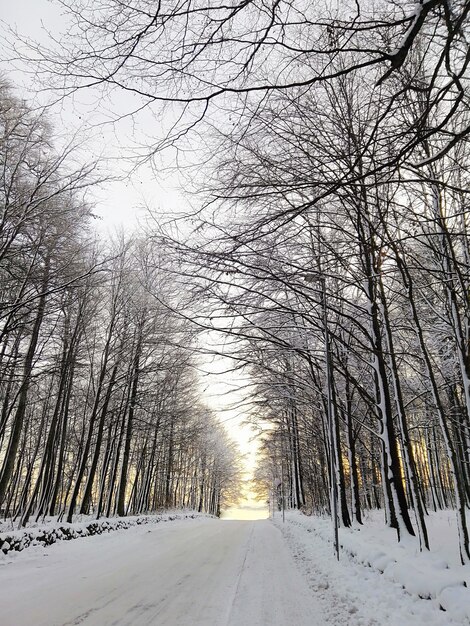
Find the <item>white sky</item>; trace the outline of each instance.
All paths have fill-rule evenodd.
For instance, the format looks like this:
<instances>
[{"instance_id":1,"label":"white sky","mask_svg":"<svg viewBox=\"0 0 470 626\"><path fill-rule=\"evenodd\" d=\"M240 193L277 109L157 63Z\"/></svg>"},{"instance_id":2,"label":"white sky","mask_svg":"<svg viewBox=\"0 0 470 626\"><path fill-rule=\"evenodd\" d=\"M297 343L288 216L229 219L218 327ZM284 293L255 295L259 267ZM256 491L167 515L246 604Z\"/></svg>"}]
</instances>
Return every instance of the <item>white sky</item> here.
<instances>
[{"instance_id":1,"label":"white sky","mask_svg":"<svg viewBox=\"0 0 470 626\"><path fill-rule=\"evenodd\" d=\"M181 179L175 171L165 174L160 170L158 178L150 166L143 166L126 179L105 184L93 192L96 203L95 211L101 219L96 226L104 232L112 232L115 228L133 229L139 220L145 216L145 205L164 215L186 212L190 206L189 200L180 189ZM218 373L232 367L229 359L219 359L203 366L212 374L202 377L201 382L207 402L219 415L230 435L238 444L243 455L247 479L254 470L257 445L252 439L253 434L250 428L242 425L243 417L241 410L230 410L230 406L242 398L241 394L234 394L233 389L242 383L241 378L233 374L225 375ZM9 25L25 36L40 42L48 42L48 31L57 36L64 29L66 23L59 5L48 0L0 0L1 5L0 18L4 24L0 24L0 37L4 28ZM122 160L122 155L138 136L140 132L138 127L134 126L131 119L116 126L97 126L87 133L84 158L102 155L112 159L108 167L113 175L120 175L129 169L129 163ZM84 121L90 124L103 120L102 110L98 110L93 95L84 93L73 102L66 102L53 110L54 134L65 128L67 133L82 132ZM8 76L16 88L30 102L35 96L29 86L29 77L11 69L11 64L1 63L0 71ZM246 515L241 511L231 511L234 517L258 516L247 508ZM248 493L247 507L256 506L256 501ZM156 121L148 117L140 123L148 125ZM126 105L124 94L117 106Z\"/></svg>"},{"instance_id":2,"label":"white sky","mask_svg":"<svg viewBox=\"0 0 470 626\"><path fill-rule=\"evenodd\" d=\"M124 120L116 124L99 124L109 118L102 103L97 101L97 94L82 92L73 99L69 99L54 107L50 112L56 138L65 129L67 138L76 132L86 143L85 153L91 158L104 157L107 170L113 177L122 177L122 180L107 184L94 192L97 205L97 213L102 219L101 227L105 230L120 226L132 228L140 217L145 215L145 205L164 212L180 213L189 209L188 201L179 190L180 182L176 172L164 172L162 167L157 178L150 165L141 167L130 175L133 164L122 155L129 155L129 147L137 145L143 136L142 128L156 122L149 115L141 114L139 124L135 124L133 119ZM58 3L47 0L1 0L0 33L9 26L17 30L22 36L47 45L50 33L55 36L65 29L67 21L62 9ZM37 85L25 74L12 68L11 63L0 63L0 71L10 78L16 90L30 102L37 98L34 89ZM123 110L132 105L127 94L123 93L109 106L116 110ZM44 97L40 95L38 100L43 104L48 101L49 96Z\"/></svg>"}]
</instances>

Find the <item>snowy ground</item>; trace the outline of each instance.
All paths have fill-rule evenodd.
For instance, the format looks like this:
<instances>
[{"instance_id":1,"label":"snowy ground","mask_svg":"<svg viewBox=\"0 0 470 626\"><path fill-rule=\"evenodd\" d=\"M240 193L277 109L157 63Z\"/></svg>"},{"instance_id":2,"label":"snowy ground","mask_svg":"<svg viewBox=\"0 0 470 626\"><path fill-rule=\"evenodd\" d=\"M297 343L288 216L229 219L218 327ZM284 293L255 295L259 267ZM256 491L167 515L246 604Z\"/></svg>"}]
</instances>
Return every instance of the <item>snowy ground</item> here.
<instances>
[{"instance_id":1,"label":"snowy ground","mask_svg":"<svg viewBox=\"0 0 470 626\"><path fill-rule=\"evenodd\" d=\"M317 604L279 532L270 521L223 521L206 519L175 521L150 527L146 526L59 543L46 548L36 546L17 554L7 555L0 562L0 621L3 626L68 626L82 624L86 626L141 626L145 625L172 626L184 625L225 626L320 626L324 623Z\"/></svg>"},{"instance_id":2,"label":"snowy ground","mask_svg":"<svg viewBox=\"0 0 470 626\"><path fill-rule=\"evenodd\" d=\"M375 512L369 515L364 526L340 531L341 554L339 563L333 556L331 521L327 519L308 517L296 512L287 512L286 523L282 523L280 514L276 515L275 523L280 529L321 608L326 624L357 626L442 626L470 624L470 568L460 566L455 524L455 512L443 511L433 515L427 520L432 552L420 553L417 544L397 544L395 532L383 525L383 513Z\"/></svg>"},{"instance_id":3,"label":"snowy ground","mask_svg":"<svg viewBox=\"0 0 470 626\"><path fill-rule=\"evenodd\" d=\"M453 538L453 513L443 513L433 518L430 528L436 551L422 557L410 547L397 547L393 534L383 527L381 519L370 518L366 528L341 532L342 553L339 564L332 553L329 521L290 513L284 525L278 515L276 520L228 521L207 518L175 520L165 524L151 524L46 546L32 546L22 552L0 556L0 626L145 626L446 626L470 624L465 615L469 589L460 584L469 571L459 566L457 547ZM420 599L414 587L422 591L429 588L443 594L454 610L440 611L438 599Z\"/></svg>"},{"instance_id":4,"label":"snowy ground","mask_svg":"<svg viewBox=\"0 0 470 626\"><path fill-rule=\"evenodd\" d=\"M47 546L57 542L83 538L89 536L111 532L122 529L127 529L141 525L171 522L178 519L195 518L213 518L213 516L189 510L178 510L158 514L122 517L101 518L97 520L94 516L78 515L73 523L59 522L54 518L47 518L37 522L29 522L26 528L18 529L13 520L7 520L0 522L0 554L9 554L15 551L20 552L33 546L40 545Z\"/></svg>"}]
</instances>

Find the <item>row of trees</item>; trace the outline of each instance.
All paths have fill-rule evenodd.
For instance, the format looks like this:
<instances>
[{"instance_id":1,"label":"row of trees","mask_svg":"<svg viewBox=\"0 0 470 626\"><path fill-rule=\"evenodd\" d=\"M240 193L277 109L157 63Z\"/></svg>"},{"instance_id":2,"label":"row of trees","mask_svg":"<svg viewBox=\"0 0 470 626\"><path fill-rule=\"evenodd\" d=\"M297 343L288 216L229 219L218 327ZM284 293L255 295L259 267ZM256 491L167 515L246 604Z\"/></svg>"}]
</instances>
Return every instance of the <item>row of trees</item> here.
<instances>
[{"instance_id":1,"label":"row of trees","mask_svg":"<svg viewBox=\"0 0 470 626\"><path fill-rule=\"evenodd\" d=\"M92 229L92 211L83 192L97 181L96 164L73 169L74 155L71 145L57 153L46 118L15 98L6 84L0 85L0 187L1 199L0 250L1 294L0 323L0 505L3 516L16 518L24 526L32 516L60 515L71 521L75 513L92 513L98 516L136 514L165 508L188 507L218 515L223 499L234 495L237 477L236 451L212 412L201 401L193 354L196 332L161 303L163 297L175 305L179 297L161 266L162 253L150 249L145 237L120 238L111 245L99 241Z\"/></svg>"},{"instance_id":2,"label":"row of trees","mask_svg":"<svg viewBox=\"0 0 470 626\"><path fill-rule=\"evenodd\" d=\"M446 117L446 136L417 132L425 115L443 119L450 111L449 100L428 108L435 77L426 71L425 38L409 56L401 74L382 81L383 68L345 72L345 57L330 56L329 69L335 76L311 89L298 88L275 92L245 106L230 134L213 132L218 165L206 188L210 210L200 216L195 240L184 246L177 243L200 286L199 292L210 305L204 314L219 318L212 326L231 337L230 353L252 373L252 422L259 428L268 423L259 477L267 490L285 491L291 506L322 512L336 508L339 524L361 523L364 509L383 507L386 523L397 529L398 538L417 535L422 549L430 547L425 521L428 509L455 507L462 564L470 560L467 512L470 505L470 335L469 142L463 137L449 144L469 118L469 110ZM303 64L319 67L313 58Z\"/></svg>"},{"instance_id":3,"label":"row of trees","mask_svg":"<svg viewBox=\"0 0 470 626\"><path fill-rule=\"evenodd\" d=\"M198 159L197 184L205 190L208 205L194 216L196 237L173 247L183 253L179 272L184 283L189 272L197 305L191 318L232 338L231 355L252 370L255 419L270 421L264 473L272 478L288 474L291 503L320 511L338 504L338 518L345 526L360 520L365 507L384 506L386 522L397 529L398 537L418 534L423 548L427 547L426 508L451 505L456 507L462 563L470 561L466 512L469 502L470 403L468 185L469 136L468 51L469 3L456 1L307 3L303 0L256 1L152 3L147 0L111 1L70 5L71 28L61 45L60 63L55 50L39 50L38 67L53 77L62 94L96 86L132 93L131 115L147 108L170 122L160 137L151 137L146 159L164 146L186 146L191 137L206 142L209 151ZM212 166L213 176L201 182L200 163Z\"/></svg>"}]
</instances>

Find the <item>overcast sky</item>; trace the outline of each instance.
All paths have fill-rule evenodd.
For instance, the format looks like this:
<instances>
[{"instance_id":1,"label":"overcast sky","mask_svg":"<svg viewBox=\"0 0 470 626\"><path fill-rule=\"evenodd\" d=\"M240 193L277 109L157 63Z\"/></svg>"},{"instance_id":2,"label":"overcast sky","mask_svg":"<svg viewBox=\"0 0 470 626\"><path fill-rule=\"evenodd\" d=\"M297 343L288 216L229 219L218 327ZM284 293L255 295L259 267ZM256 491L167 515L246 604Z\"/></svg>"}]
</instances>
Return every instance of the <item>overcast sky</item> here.
<instances>
[{"instance_id":1,"label":"overcast sky","mask_svg":"<svg viewBox=\"0 0 470 626\"><path fill-rule=\"evenodd\" d=\"M101 229L108 230L120 225L128 229L133 228L138 217L145 215L145 206L164 214L180 213L189 209L188 201L178 189L180 182L174 172L163 171L167 164L158 163L158 174L149 166L141 167L130 176L126 176L133 168L134 162L124 158L133 142L138 141L139 124L129 119L118 124L96 125L106 117L106 112L96 106L96 95L83 92L73 102L69 100L54 108L51 114L56 134L76 132L83 134L86 140L86 151L91 157L102 156L108 159L106 167L112 175L124 177L121 181L112 183L96 191L97 212L102 219ZM67 20L59 4L48 0L17 0L8 3L2 0L1 17L4 31L9 26L17 30L22 36L48 45L49 33L57 38L66 28ZM34 86L29 77L21 72L13 71L11 63L3 63L2 68L21 95L31 102L35 97ZM120 94L119 102L113 103L117 108L125 98L127 94ZM150 122L143 117L140 122L150 127ZM87 125L93 126L90 130L84 129Z\"/></svg>"}]
</instances>

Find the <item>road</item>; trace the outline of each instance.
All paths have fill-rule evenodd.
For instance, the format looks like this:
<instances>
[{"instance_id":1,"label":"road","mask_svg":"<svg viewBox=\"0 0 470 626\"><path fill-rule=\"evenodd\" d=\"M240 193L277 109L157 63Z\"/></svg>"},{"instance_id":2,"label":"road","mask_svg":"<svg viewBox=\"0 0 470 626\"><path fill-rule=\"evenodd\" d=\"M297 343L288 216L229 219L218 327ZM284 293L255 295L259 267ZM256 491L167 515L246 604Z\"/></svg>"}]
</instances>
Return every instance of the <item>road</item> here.
<instances>
[{"instance_id":1,"label":"road","mask_svg":"<svg viewBox=\"0 0 470 626\"><path fill-rule=\"evenodd\" d=\"M129 530L58 543L47 548L34 547L0 564L0 622L2 626L189 626L314 626L324 624L320 609L285 544L281 534L268 520L250 521L226 521L200 519L137 527Z\"/></svg>"}]
</instances>

